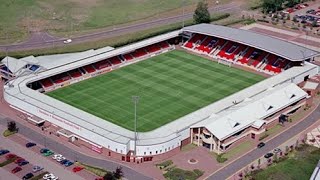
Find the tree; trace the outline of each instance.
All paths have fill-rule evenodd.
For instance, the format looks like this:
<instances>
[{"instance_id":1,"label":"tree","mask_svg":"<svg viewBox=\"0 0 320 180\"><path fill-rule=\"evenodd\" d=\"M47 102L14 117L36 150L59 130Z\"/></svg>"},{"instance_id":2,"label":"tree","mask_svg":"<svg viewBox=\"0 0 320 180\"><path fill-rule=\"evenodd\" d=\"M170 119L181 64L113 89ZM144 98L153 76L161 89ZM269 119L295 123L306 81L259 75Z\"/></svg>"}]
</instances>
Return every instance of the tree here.
<instances>
[{"instance_id":1,"label":"tree","mask_svg":"<svg viewBox=\"0 0 320 180\"><path fill-rule=\"evenodd\" d=\"M196 24L203 23L210 23L210 14L208 10L208 6L207 2L206 2L203 0L198 2L197 7L194 13L193 17L194 21Z\"/></svg>"},{"instance_id":2,"label":"tree","mask_svg":"<svg viewBox=\"0 0 320 180\"><path fill-rule=\"evenodd\" d=\"M113 172L113 176L117 179L121 179L124 175L122 169L122 167L118 167L117 166L116 171Z\"/></svg>"},{"instance_id":3,"label":"tree","mask_svg":"<svg viewBox=\"0 0 320 180\"><path fill-rule=\"evenodd\" d=\"M262 3L262 7L264 12L275 12L277 11L282 10L282 4L283 4L285 0L263 0Z\"/></svg>"},{"instance_id":4,"label":"tree","mask_svg":"<svg viewBox=\"0 0 320 180\"><path fill-rule=\"evenodd\" d=\"M10 132L13 132L17 130L16 123L14 121L10 121L9 123L8 121L7 128Z\"/></svg>"},{"instance_id":5,"label":"tree","mask_svg":"<svg viewBox=\"0 0 320 180\"><path fill-rule=\"evenodd\" d=\"M107 172L103 178L105 180L116 180L116 179L113 174L112 172Z\"/></svg>"}]
</instances>

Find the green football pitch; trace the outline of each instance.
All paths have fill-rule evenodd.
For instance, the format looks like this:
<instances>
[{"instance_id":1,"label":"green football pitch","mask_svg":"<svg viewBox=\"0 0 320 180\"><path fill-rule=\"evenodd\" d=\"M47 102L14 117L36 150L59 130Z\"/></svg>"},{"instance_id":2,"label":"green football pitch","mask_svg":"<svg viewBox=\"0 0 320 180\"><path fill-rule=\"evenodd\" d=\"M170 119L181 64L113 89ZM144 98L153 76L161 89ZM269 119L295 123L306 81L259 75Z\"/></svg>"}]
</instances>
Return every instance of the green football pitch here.
<instances>
[{"instance_id":1,"label":"green football pitch","mask_svg":"<svg viewBox=\"0 0 320 180\"><path fill-rule=\"evenodd\" d=\"M117 70L47 93L48 95L87 112L130 130L134 130L134 104L132 100L132 96L140 96L137 111L137 130L141 132L150 131L190 113L236 92L252 85L264 79L264 77L248 72L216 63L195 55L189 54L183 51L177 50L162 54L141 62L127 66Z\"/></svg>"}]
</instances>

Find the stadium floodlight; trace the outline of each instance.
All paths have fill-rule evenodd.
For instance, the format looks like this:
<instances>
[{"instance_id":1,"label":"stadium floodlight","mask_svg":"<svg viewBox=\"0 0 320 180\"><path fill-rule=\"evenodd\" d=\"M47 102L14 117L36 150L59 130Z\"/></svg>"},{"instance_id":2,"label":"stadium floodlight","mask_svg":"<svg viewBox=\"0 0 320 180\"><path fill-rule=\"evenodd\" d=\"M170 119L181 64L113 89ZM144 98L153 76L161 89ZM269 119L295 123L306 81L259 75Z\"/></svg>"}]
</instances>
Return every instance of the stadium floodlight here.
<instances>
[{"instance_id":1,"label":"stadium floodlight","mask_svg":"<svg viewBox=\"0 0 320 180\"><path fill-rule=\"evenodd\" d=\"M139 101L139 96L132 96L132 99L134 103L134 134L135 132L134 137L135 142L134 149L134 154L136 157L136 151L137 135L137 105Z\"/></svg>"}]
</instances>

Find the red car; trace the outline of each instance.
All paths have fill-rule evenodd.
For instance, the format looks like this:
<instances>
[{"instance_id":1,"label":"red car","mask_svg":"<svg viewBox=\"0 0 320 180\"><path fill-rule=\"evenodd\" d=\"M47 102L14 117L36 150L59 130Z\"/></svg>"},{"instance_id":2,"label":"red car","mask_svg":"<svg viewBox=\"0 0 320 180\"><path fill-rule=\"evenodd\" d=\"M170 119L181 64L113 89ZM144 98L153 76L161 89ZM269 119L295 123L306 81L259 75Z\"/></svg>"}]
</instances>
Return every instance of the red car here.
<instances>
[{"instance_id":1,"label":"red car","mask_svg":"<svg viewBox=\"0 0 320 180\"><path fill-rule=\"evenodd\" d=\"M22 170L22 168L20 167L15 167L14 170L13 168L11 172L14 174Z\"/></svg>"},{"instance_id":2,"label":"red car","mask_svg":"<svg viewBox=\"0 0 320 180\"><path fill-rule=\"evenodd\" d=\"M72 171L74 172L78 172L84 169L83 167L77 166L73 168Z\"/></svg>"},{"instance_id":3,"label":"red car","mask_svg":"<svg viewBox=\"0 0 320 180\"><path fill-rule=\"evenodd\" d=\"M21 158L19 158L14 161L16 164L17 164L23 161L25 161L25 159Z\"/></svg>"},{"instance_id":4,"label":"red car","mask_svg":"<svg viewBox=\"0 0 320 180\"><path fill-rule=\"evenodd\" d=\"M14 154L8 154L4 157L8 160L8 159L12 159L18 156Z\"/></svg>"}]
</instances>

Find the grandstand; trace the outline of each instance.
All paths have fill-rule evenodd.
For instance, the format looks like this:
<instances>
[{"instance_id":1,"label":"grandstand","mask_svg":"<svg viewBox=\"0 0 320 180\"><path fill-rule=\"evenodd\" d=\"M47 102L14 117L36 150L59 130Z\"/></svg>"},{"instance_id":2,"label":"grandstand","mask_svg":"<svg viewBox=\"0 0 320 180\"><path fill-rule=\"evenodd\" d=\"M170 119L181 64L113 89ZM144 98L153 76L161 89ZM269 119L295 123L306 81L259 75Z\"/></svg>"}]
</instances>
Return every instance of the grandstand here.
<instances>
[{"instance_id":1,"label":"grandstand","mask_svg":"<svg viewBox=\"0 0 320 180\"><path fill-rule=\"evenodd\" d=\"M201 24L188 27L115 49L94 50L73 54L35 57L31 56L26 58L16 59L9 57L3 60L1 70L3 78L9 79L4 91L4 98L12 107L28 115L28 120L42 119L55 125L57 134L65 129L72 134L67 137L71 141L92 146L92 150L109 155L115 154L132 158L134 148L138 157L156 157L190 142L207 147L212 151L223 152L250 135L251 139L258 138L260 134L273 125L281 113L289 113L306 104L307 94L296 85L318 73L318 67L310 63L319 53L291 43L245 30L206 24ZM128 127L123 129L126 118L119 124L112 121L106 121L97 114L89 113L78 108L76 104L63 102L48 96L46 94L65 90L80 91L78 84L90 84L89 82L103 82L104 78L121 78L118 73L129 68L131 75L127 78L135 78L140 73L139 79L155 78L152 74L157 70L163 74L165 70L169 71L190 72L201 73L192 69L192 61L197 61L211 69L212 73L218 71L227 76L236 76L236 78L219 78L226 83L217 83L216 89L226 86L222 91L228 91L232 85L238 92L226 93L227 97L222 97L216 100L210 99L211 103L205 103L189 112L179 109L184 112L173 121L167 121L154 129L139 133L137 142L135 141L134 134ZM240 73L224 73L228 71L238 71L237 67L254 70L270 77L260 82L256 81L248 87L238 88L239 84L234 81ZM212 65L216 63L200 58L193 58L186 53L184 62L183 57L175 55L176 49L183 49L194 54L199 54L212 61L227 62L236 68L230 68L223 65ZM180 68L160 69L154 65L160 66L166 63ZM192 94L198 97L206 92L204 88ZM173 77L185 78L191 81L187 76L175 73ZM203 84L199 87L206 87L214 83L208 80L209 84ZM168 82L158 77L160 85ZM133 105L130 100L121 107ZM117 99L113 99L114 106L119 106ZM147 66L154 66L153 71L148 70ZM97 81L86 80L93 77ZM33 65L39 66L34 71ZM265 97L273 99L268 102ZM168 61L161 59L167 56ZM159 102L159 106L167 106ZM221 133L221 129L229 130ZM113 95L111 91L104 92ZM177 102L183 102L178 97ZM216 73L218 78L222 74ZM91 88L96 88L100 85L96 85ZM174 59L169 62L169 57ZM206 75L200 78L212 76ZM165 112L160 116L166 116ZM125 88L120 90L126 92ZM184 90L188 90L186 86Z\"/></svg>"}]
</instances>

